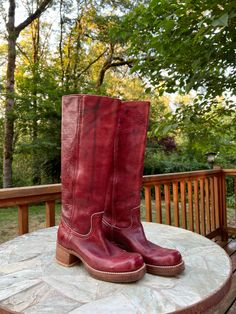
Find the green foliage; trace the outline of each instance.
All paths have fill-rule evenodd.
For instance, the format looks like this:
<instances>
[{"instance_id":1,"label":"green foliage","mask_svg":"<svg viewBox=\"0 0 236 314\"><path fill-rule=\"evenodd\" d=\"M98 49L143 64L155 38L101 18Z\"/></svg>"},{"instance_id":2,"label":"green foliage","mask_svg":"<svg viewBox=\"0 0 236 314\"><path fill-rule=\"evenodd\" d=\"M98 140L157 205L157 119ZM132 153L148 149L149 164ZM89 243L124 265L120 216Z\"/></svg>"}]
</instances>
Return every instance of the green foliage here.
<instances>
[{"instance_id":1,"label":"green foliage","mask_svg":"<svg viewBox=\"0 0 236 314\"><path fill-rule=\"evenodd\" d=\"M186 106L182 106L177 109L173 119L178 125L178 129L181 134L183 141L183 143L189 152L193 152L195 156L198 156L209 151L217 152L219 156L224 156L225 161L235 154L236 150L235 136L236 132L236 126L235 124L236 112L233 104L221 102L209 103L203 103L193 102L193 104Z\"/></svg>"},{"instance_id":2,"label":"green foliage","mask_svg":"<svg viewBox=\"0 0 236 314\"><path fill-rule=\"evenodd\" d=\"M235 144L236 125L235 123L236 113L232 104L221 98L207 102L203 99L200 104L198 99L186 95L177 97L171 101L172 105L176 111L170 110L170 99L167 97L160 97L152 100L148 142L145 164L145 174L152 173L191 171L201 169L208 169L206 154L209 150L217 153L216 164L226 168L235 167L236 143Z\"/></svg>"},{"instance_id":3,"label":"green foliage","mask_svg":"<svg viewBox=\"0 0 236 314\"><path fill-rule=\"evenodd\" d=\"M204 1L170 1L166 0L160 1L152 0L145 4L141 4L124 19L121 29L121 33L129 26L126 35L126 40L131 40L130 50L130 54L136 57L137 61L133 70L140 72L150 80L152 84L170 92L179 91L184 91L188 93L191 89L198 90L208 97L214 97L228 91L235 95L236 89L236 69L235 65L236 59L235 45L236 5L234 0L219 2L218 0Z\"/></svg>"},{"instance_id":4,"label":"green foliage","mask_svg":"<svg viewBox=\"0 0 236 314\"><path fill-rule=\"evenodd\" d=\"M220 4L215 0L210 2L194 1L134 1L122 0L94 1L83 2L61 1L60 22L54 35L50 37L53 27L52 22L46 15L26 29L22 34L17 46L16 91L13 173L15 186L60 182L60 140L61 118L61 96L65 94L78 93L87 93L111 96L126 99L151 100L151 109L148 136L148 145L145 162L145 174L186 171L208 168L205 154L208 150L218 152L216 163L224 167L236 167L236 144L235 140L236 128L236 119L235 106L223 96L215 97L226 91L233 92L235 87L235 53L232 47L235 40L235 5L231 0ZM2 107L0 113L0 149L2 149L4 93L0 99ZM0 69L2 74L6 57L6 46L3 42L0 46ZM127 59L134 61L123 67L106 66ZM105 68L107 72L101 86L98 86L99 75ZM179 90L182 94L174 98L164 92ZM199 89L194 97L183 93L192 89ZM4 79L3 74L0 83L0 88L3 92ZM60 3L56 3L54 9L59 10ZM2 170L2 159L0 165Z\"/></svg>"},{"instance_id":5,"label":"green foliage","mask_svg":"<svg viewBox=\"0 0 236 314\"><path fill-rule=\"evenodd\" d=\"M14 185L22 185L24 180L21 174L23 169L26 178L25 184L29 185L33 183L38 184L46 182L51 183L60 181L60 122L61 118L60 107L62 92L61 93L55 80L55 69L46 65L38 64L36 73L33 65L24 65L18 66L17 79L17 84L18 94L16 100L15 114L17 118L15 125L16 132L15 159L13 164L15 176L14 177ZM23 167L19 165L24 161ZM27 164L27 169L23 168Z\"/></svg>"},{"instance_id":6,"label":"green foliage","mask_svg":"<svg viewBox=\"0 0 236 314\"><path fill-rule=\"evenodd\" d=\"M163 173L180 172L187 171L191 171L203 169L209 168L206 162L201 162L194 158L194 156L188 156L183 152L179 151L169 154L165 153L160 149L155 149L147 147L144 165L144 175L158 174Z\"/></svg>"}]
</instances>

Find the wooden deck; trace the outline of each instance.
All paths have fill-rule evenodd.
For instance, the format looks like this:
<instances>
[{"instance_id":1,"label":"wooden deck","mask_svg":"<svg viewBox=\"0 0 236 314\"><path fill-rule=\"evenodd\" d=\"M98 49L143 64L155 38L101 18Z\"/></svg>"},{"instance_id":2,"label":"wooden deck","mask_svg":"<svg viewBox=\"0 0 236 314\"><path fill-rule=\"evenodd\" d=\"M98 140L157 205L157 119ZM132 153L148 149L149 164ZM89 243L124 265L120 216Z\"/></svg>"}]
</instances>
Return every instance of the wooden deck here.
<instances>
[{"instance_id":1,"label":"wooden deck","mask_svg":"<svg viewBox=\"0 0 236 314\"><path fill-rule=\"evenodd\" d=\"M223 241L215 239L216 243L218 244L226 251L230 258L232 262L233 273L233 277L232 284L230 290L223 300L214 308L210 310L207 314L236 314L236 239L230 239L227 241Z\"/></svg>"}]
</instances>

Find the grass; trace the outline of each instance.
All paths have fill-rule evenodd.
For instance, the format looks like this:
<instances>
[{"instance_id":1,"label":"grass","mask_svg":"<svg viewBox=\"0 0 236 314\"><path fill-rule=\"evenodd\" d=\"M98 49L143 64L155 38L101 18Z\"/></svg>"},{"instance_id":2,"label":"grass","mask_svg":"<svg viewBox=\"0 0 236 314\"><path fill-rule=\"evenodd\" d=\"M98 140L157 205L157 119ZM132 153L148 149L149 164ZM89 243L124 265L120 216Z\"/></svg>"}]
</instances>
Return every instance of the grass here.
<instances>
[{"instance_id":1,"label":"grass","mask_svg":"<svg viewBox=\"0 0 236 314\"><path fill-rule=\"evenodd\" d=\"M18 236L18 211L17 207L12 207L8 208L1 208L0 211L0 243L2 243ZM44 205L34 205L29 207L29 232L31 232L45 227L46 222L45 207ZM60 223L59 222L60 216L60 204L56 204L56 224Z\"/></svg>"},{"instance_id":2,"label":"grass","mask_svg":"<svg viewBox=\"0 0 236 314\"><path fill-rule=\"evenodd\" d=\"M18 212L17 207L12 207L8 208L4 208L0 209L0 243L2 243L18 236ZM34 205L29 207L29 232L31 232L45 227L46 222L45 221L45 205ZM236 226L236 212L234 208L228 208L227 212L228 220L228 224L232 226ZM59 222L60 216L60 211L61 205L57 203L56 208L56 226ZM141 207L141 219L145 221L145 209L144 200L142 200ZM152 219L154 223L156 220L155 202L152 200ZM163 222L165 222L165 210L162 211L163 217ZM171 211L173 211L173 204L171 204ZM164 201L162 207L164 210ZM173 221L173 213L171 216ZM181 223L181 216L180 221Z\"/></svg>"}]
</instances>

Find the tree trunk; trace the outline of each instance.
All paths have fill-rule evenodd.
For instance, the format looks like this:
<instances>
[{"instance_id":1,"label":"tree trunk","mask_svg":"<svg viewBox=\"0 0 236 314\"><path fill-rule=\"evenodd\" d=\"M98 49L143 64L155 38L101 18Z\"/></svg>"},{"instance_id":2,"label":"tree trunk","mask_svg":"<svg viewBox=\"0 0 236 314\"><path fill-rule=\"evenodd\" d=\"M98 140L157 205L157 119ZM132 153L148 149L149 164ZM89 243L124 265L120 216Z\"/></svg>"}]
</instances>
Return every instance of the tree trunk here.
<instances>
[{"instance_id":1,"label":"tree trunk","mask_svg":"<svg viewBox=\"0 0 236 314\"><path fill-rule=\"evenodd\" d=\"M38 138L38 121L37 123L38 105L37 97L38 91L38 86L39 64L40 60L39 56L40 42L40 23L39 18L32 23L31 24L31 31L33 47L33 63L32 72L33 76L32 80L33 88L33 109L35 114L33 118L32 125L32 141L34 145L37 142ZM39 162L38 153L37 148L34 147L32 153L32 181L33 185L40 185L41 183L41 168Z\"/></svg>"},{"instance_id":2,"label":"tree trunk","mask_svg":"<svg viewBox=\"0 0 236 314\"><path fill-rule=\"evenodd\" d=\"M7 67L6 90L6 95L5 118L4 136L3 157L3 187L12 187L12 171L13 149L14 125L15 116L14 115L15 82L14 81L15 77L16 57L16 41L21 31L29 25L33 21L41 15L46 9L49 4L53 0L46 0L42 1L40 5L33 14L32 14L16 27L15 26L15 0L9 0L8 20L7 24L8 38L8 62Z\"/></svg>"},{"instance_id":3,"label":"tree trunk","mask_svg":"<svg viewBox=\"0 0 236 314\"><path fill-rule=\"evenodd\" d=\"M15 1L10 1L10 5L9 9L7 26L8 32L8 62L7 66L6 89L6 93L7 97L6 98L5 115L4 138L4 144L3 148L4 152L3 159L3 187L10 187L12 184L12 171L13 149L14 123L14 119L15 119L13 110L14 100L14 76L15 72L16 50L16 40L18 36L15 30L15 25L14 27L15 19Z\"/></svg>"},{"instance_id":4,"label":"tree trunk","mask_svg":"<svg viewBox=\"0 0 236 314\"><path fill-rule=\"evenodd\" d=\"M61 72L61 80L62 86L63 86L65 74L64 68L63 51L63 28L64 24L62 12L63 8L63 0L60 0L60 32L59 49L60 58Z\"/></svg>"},{"instance_id":5,"label":"tree trunk","mask_svg":"<svg viewBox=\"0 0 236 314\"><path fill-rule=\"evenodd\" d=\"M4 142L4 148L3 169L3 186L4 188L11 187L12 185L12 170L13 150L13 146L14 126L14 118L10 117L12 109L9 107L10 99L8 99L8 103L6 109L5 127Z\"/></svg>"}]
</instances>

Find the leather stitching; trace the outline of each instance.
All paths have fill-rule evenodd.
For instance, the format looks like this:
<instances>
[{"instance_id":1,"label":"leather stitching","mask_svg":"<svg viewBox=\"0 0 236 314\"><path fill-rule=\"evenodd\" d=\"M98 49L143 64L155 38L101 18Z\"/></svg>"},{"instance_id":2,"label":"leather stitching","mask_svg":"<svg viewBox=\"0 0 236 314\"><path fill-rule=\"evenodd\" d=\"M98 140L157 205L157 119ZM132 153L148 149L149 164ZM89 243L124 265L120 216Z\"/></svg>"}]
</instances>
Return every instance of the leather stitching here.
<instances>
[{"instance_id":1,"label":"leather stitching","mask_svg":"<svg viewBox=\"0 0 236 314\"><path fill-rule=\"evenodd\" d=\"M70 225L69 226L67 222L63 221L62 224L64 224L69 230L70 234L72 234L76 236L85 237L83 238L89 237L94 230L92 230L93 220L94 216L99 215L101 215L105 212L103 211L99 212L97 212L91 215L90 220L90 229L88 233L86 234L82 234L77 231L73 230L71 226Z\"/></svg>"}]
</instances>

